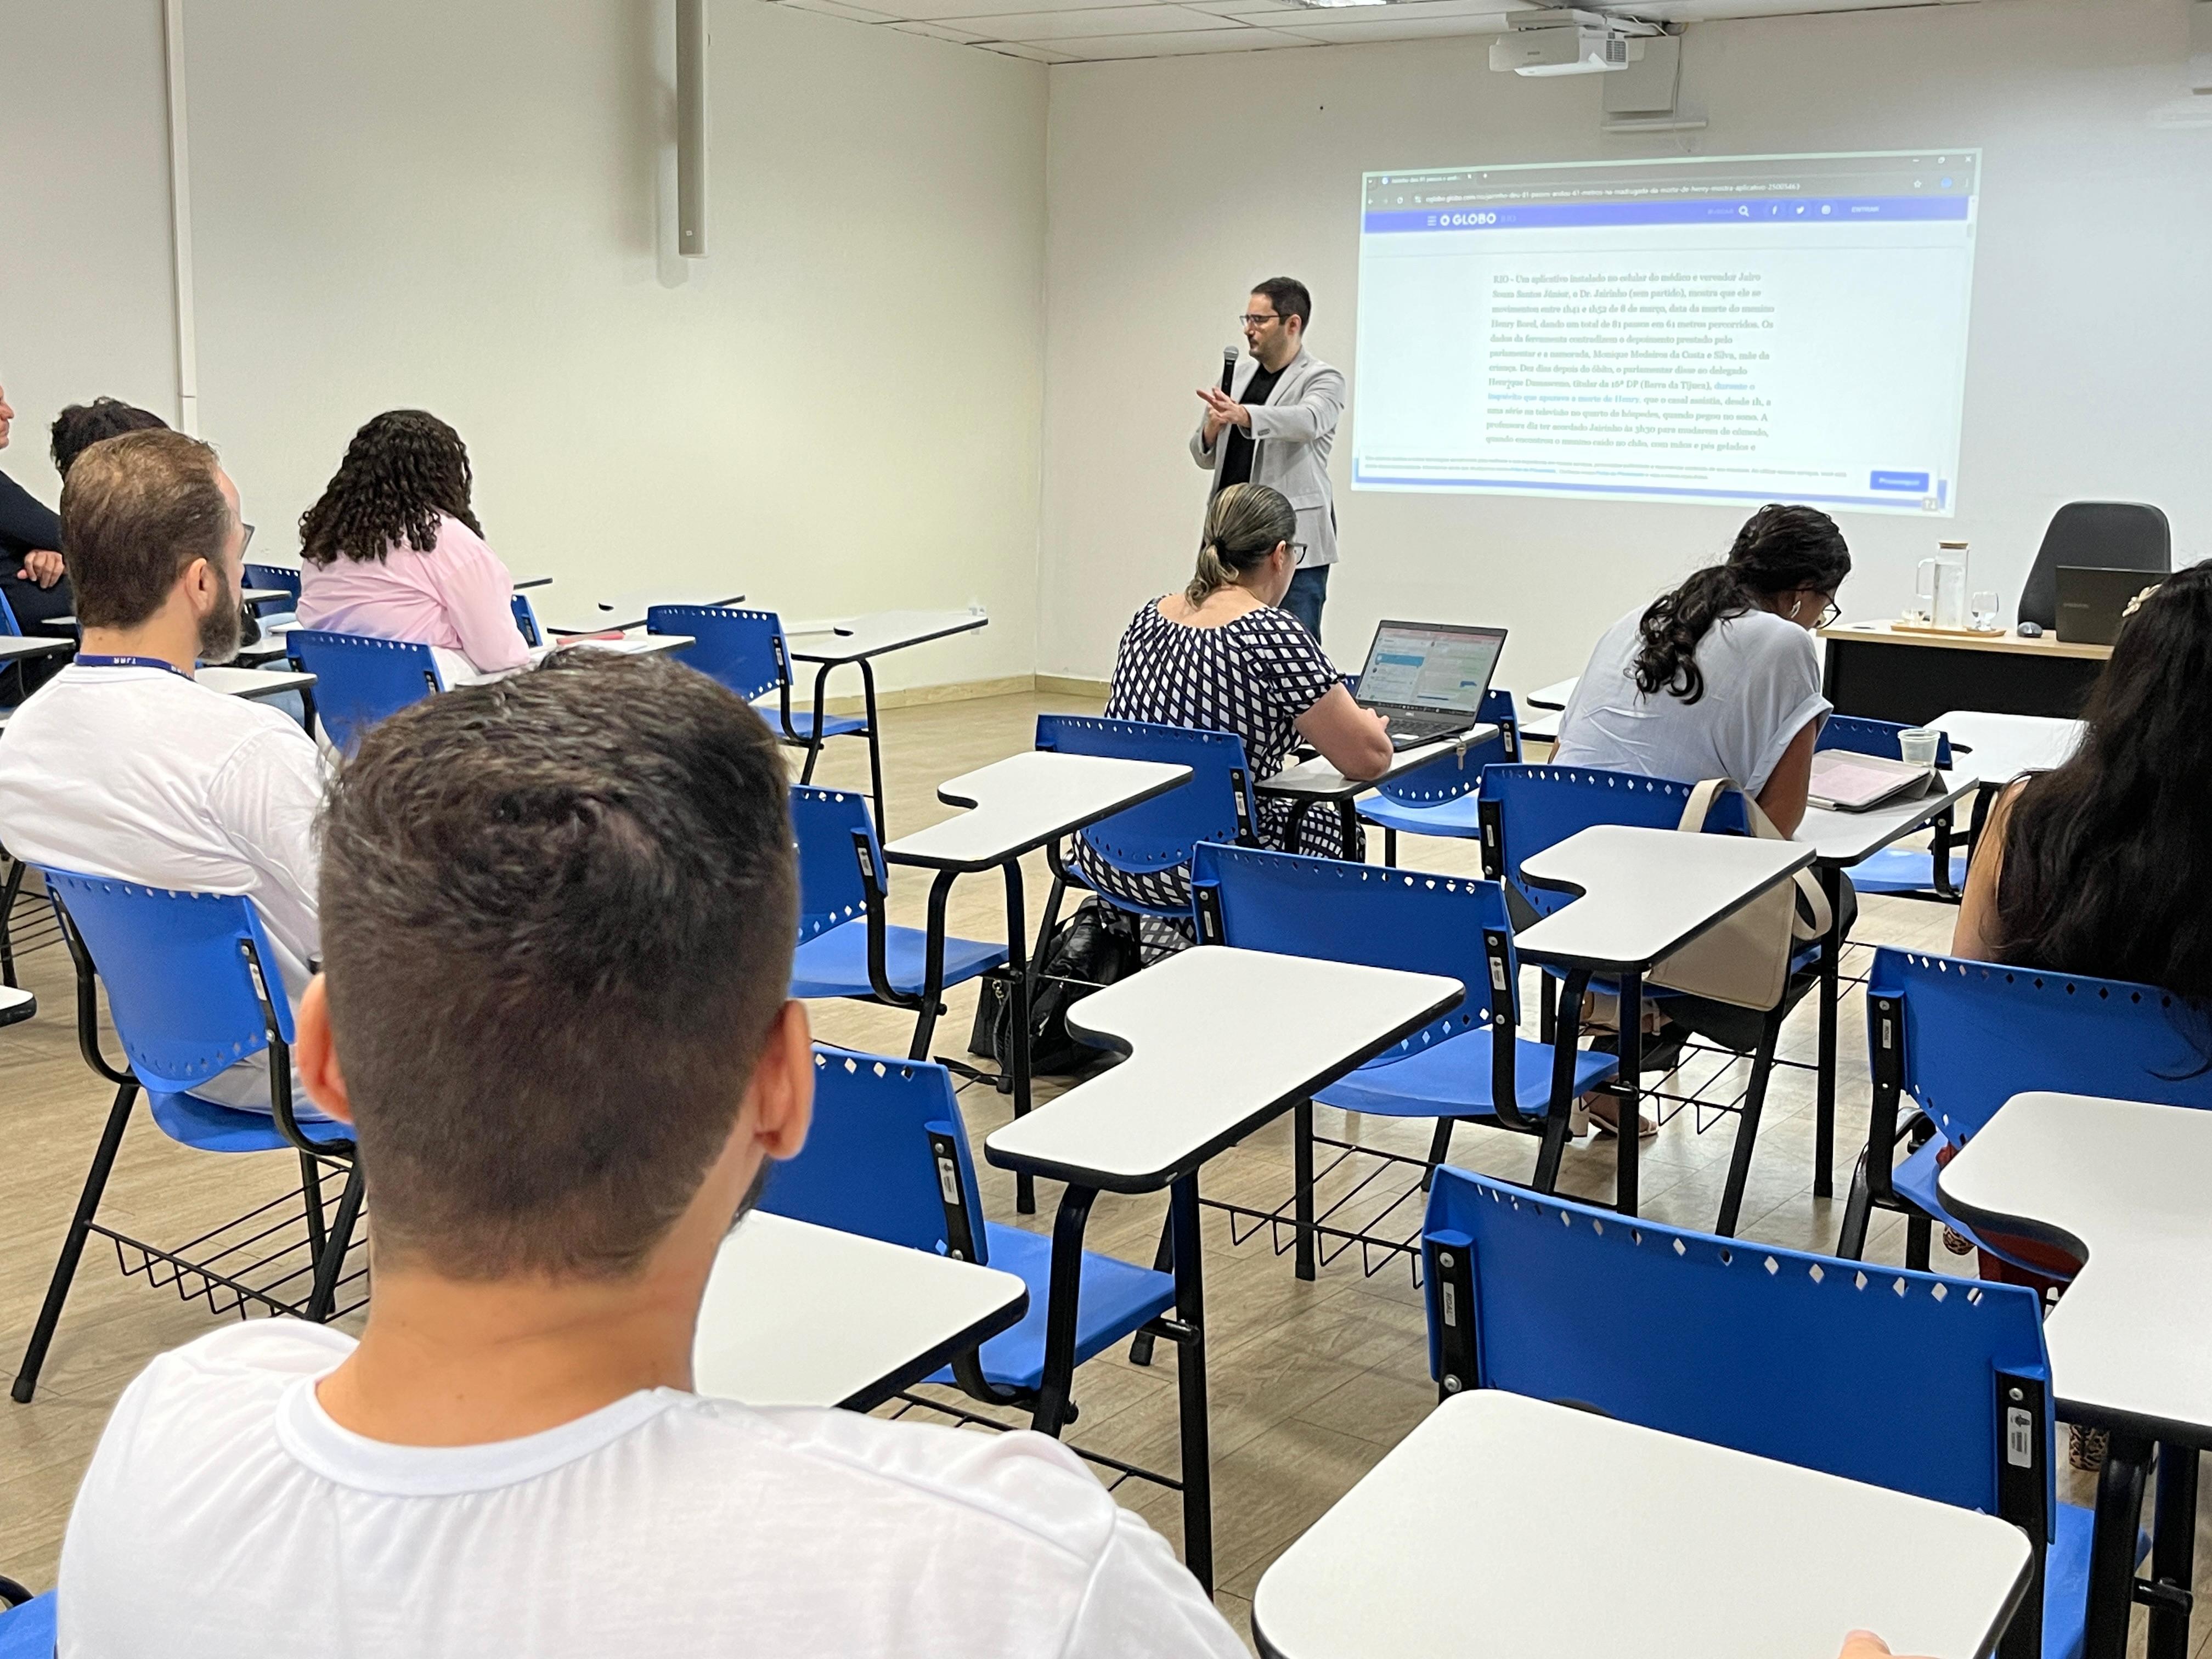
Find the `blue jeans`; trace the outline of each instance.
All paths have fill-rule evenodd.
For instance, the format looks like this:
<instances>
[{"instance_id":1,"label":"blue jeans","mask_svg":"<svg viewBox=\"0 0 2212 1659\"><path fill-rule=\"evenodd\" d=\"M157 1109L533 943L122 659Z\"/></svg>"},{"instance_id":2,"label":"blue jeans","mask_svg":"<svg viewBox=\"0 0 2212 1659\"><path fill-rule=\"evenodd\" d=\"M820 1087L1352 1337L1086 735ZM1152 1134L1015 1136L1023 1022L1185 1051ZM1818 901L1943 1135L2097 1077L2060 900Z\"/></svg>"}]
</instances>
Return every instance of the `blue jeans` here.
<instances>
[{"instance_id":1,"label":"blue jeans","mask_svg":"<svg viewBox=\"0 0 2212 1659\"><path fill-rule=\"evenodd\" d=\"M1297 568L1280 607L1292 613L1304 626L1318 645L1321 639L1321 625L1331 566L1324 565Z\"/></svg>"}]
</instances>

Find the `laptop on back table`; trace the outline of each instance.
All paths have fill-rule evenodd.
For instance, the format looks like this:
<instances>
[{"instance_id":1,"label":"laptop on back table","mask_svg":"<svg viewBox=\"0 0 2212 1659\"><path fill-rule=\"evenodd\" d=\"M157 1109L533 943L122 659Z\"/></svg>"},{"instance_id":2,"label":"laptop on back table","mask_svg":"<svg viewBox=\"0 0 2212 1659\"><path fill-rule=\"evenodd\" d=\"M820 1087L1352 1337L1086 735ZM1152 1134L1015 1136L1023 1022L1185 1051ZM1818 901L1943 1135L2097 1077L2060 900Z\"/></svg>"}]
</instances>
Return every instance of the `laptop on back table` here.
<instances>
[{"instance_id":1,"label":"laptop on back table","mask_svg":"<svg viewBox=\"0 0 2212 1659\"><path fill-rule=\"evenodd\" d=\"M1401 750L1460 734L1476 726L1507 635L1504 628L1386 620L1379 624L1360 675L1356 701L1364 708L1389 717L1392 746Z\"/></svg>"}]
</instances>

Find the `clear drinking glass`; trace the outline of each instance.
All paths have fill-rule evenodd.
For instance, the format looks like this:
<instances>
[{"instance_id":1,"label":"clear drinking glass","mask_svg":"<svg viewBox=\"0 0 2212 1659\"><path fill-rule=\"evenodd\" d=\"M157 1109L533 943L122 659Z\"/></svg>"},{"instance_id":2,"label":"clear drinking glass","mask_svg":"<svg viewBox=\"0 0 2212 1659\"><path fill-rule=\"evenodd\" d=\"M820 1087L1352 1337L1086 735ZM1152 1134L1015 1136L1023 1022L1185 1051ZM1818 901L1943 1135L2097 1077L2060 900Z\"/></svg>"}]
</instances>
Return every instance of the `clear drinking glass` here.
<instances>
[{"instance_id":1,"label":"clear drinking glass","mask_svg":"<svg viewBox=\"0 0 2212 1659\"><path fill-rule=\"evenodd\" d=\"M1974 631L1990 632L2000 631L2001 594L1996 590L1983 590L1973 592L1970 603L1969 625Z\"/></svg>"}]
</instances>

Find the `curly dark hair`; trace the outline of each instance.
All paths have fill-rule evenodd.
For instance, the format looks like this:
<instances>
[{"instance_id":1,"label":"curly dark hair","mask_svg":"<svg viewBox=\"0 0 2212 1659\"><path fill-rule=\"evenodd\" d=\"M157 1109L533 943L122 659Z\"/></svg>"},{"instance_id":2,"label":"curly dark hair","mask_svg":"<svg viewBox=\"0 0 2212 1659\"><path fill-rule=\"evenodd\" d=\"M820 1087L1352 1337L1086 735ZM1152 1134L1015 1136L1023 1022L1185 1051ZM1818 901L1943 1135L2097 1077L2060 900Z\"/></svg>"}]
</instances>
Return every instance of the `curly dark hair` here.
<instances>
[{"instance_id":1,"label":"curly dark hair","mask_svg":"<svg viewBox=\"0 0 2212 1659\"><path fill-rule=\"evenodd\" d=\"M1667 692L1690 704L1700 700L1705 685L1694 653L1705 634L1721 620L1747 613L1762 599L1803 589L1832 596L1852 568L1844 538L1830 516L1811 507L1768 504L1742 526L1725 563L1705 567L1651 604L1640 620L1641 643L1634 666L1635 683L1647 697Z\"/></svg>"},{"instance_id":2,"label":"curly dark hair","mask_svg":"<svg viewBox=\"0 0 2212 1659\"><path fill-rule=\"evenodd\" d=\"M80 454L94 443L135 430L165 429L168 424L155 414L109 396L100 396L88 404L78 404L67 406L56 416L51 429L51 453L56 473L65 478Z\"/></svg>"},{"instance_id":3,"label":"curly dark hair","mask_svg":"<svg viewBox=\"0 0 2212 1659\"><path fill-rule=\"evenodd\" d=\"M303 561L326 566L339 557L383 562L391 546L403 540L418 551L428 551L435 543L440 515L450 516L481 537L483 531L471 507L472 476L465 446L454 428L424 410L399 409L376 416L357 431L321 497L301 517L300 537Z\"/></svg>"}]
</instances>

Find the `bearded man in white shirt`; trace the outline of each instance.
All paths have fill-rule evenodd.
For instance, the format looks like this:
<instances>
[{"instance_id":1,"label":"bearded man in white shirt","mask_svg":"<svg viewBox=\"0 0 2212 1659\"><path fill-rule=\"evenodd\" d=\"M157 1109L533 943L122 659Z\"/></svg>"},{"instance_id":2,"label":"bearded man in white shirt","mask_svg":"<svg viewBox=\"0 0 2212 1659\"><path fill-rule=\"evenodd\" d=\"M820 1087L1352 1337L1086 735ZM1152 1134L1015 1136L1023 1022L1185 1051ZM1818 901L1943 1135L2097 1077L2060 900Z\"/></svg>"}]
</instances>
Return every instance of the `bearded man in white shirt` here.
<instances>
[{"instance_id":1,"label":"bearded man in white shirt","mask_svg":"<svg viewBox=\"0 0 2212 1659\"><path fill-rule=\"evenodd\" d=\"M720 1243L774 1158L795 1153L807 1130L814 1070L804 1005L787 1000L798 889L781 754L759 716L712 680L672 662L578 653L531 673L427 699L378 725L333 784L325 820L320 910L327 966L301 1001L295 1060L319 1101L356 1125L373 1230L374 1291L362 1338L283 1319L232 1325L155 1362L120 1400L80 1492L63 1552L58 1603L63 1659L217 1659L280 1651L296 1659L789 1656L919 1659L1237 1659L1242 1646L1162 1539L1115 1504L1071 1452L1028 1431L990 1437L827 1410L754 1408L691 1393L694 1327Z\"/></svg>"},{"instance_id":2,"label":"bearded man in white shirt","mask_svg":"<svg viewBox=\"0 0 2212 1659\"><path fill-rule=\"evenodd\" d=\"M246 537L238 491L207 443L164 428L133 432L93 444L75 459L64 484L60 511L82 635L78 655L14 713L0 741L0 842L20 860L156 887L248 896L270 935L286 993L297 1003L318 948L314 823L326 773L312 738L280 710L198 684L196 665L234 655L241 632L240 585ZM222 1105L269 1111L265 1057L258 1054L205 1082L196 1092Z\"/></svg>"}]
</instances>

